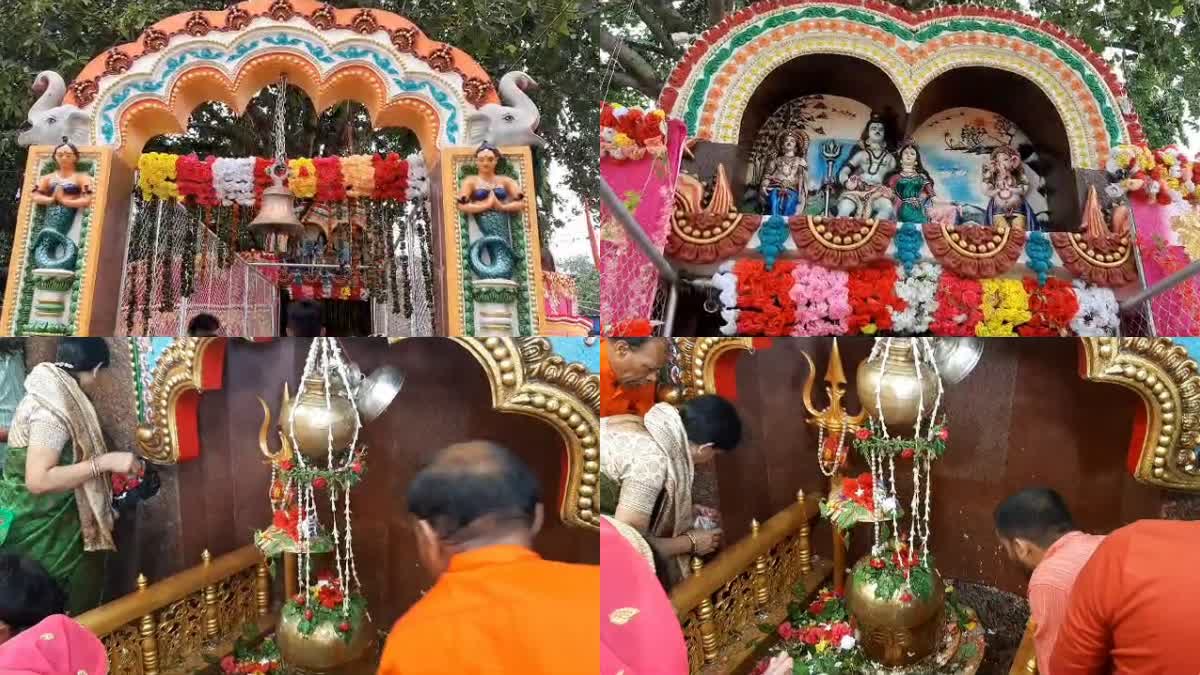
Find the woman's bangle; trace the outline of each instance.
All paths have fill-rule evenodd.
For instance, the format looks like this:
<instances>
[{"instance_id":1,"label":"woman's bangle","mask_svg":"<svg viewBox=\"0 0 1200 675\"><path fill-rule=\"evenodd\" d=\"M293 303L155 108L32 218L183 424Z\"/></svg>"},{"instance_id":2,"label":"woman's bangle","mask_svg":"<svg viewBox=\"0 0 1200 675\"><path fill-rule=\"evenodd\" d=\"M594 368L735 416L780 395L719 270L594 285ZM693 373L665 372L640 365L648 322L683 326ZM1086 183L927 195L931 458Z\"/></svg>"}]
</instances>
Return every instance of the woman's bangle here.
<instances>
[{"instance_id":1,"label":"woman's bangle","mask_svg":"<svg viewBox=\"0 0 1200 675\"><path fill-rule=\"evenodd\" d=\"M698 547L698 543L694 535L690 531L685 533L685 535L689 540L691 544L691 553L696 553Z\"/></svg>"},{"instance_id":2,"label":"woman's bangle","mask_svg":"<svg viewBox=\"0 0 1200 675\"><path fill-rule=\"evenodd\" d=\"M93 479L98 479L100 476L100 471L98 466L97 457L93 456L91 459L91 470Z\"/></svg>"}]
</instances>

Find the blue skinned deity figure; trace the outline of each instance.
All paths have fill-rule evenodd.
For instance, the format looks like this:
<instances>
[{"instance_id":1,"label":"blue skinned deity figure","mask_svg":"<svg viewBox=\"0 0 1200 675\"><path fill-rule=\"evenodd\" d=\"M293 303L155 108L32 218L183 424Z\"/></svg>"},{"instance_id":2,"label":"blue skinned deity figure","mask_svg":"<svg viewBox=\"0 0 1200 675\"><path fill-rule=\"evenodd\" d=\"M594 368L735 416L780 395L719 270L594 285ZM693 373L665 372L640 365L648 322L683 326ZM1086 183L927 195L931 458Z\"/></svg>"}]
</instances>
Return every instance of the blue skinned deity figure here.
<instances>
[{"instance_id":1,"label":"blue skinned deity figure","mask_svg":"<svg viewBox=\"0 0 1200 675\"><path fill-rule=\"evenodd\" d=\"M57 169L39 180L32 198L35 204L45 207L41 225L31 244L33 269L75 270L78 254L78 245L68 237L78 211L90 207L93 200L93 188L90 176L79 172L77 167L80 156L78 149L65 141L56 148L53 154Z\"/></svg>"},{"instance_id":2,"label":"blue skinned deity figure","mask_svg":"<svg viewBox=\"0 0 1200 675\"><path fill-rule=\"evenodd\" d=\"M898 163L895 155L888 150L887 127L882 117L873 115L865 127L858 144L847 161L838 172L837 181L842 188L837 203L837 216L844 217L871 218L889 220L894 218L894 193L884 182L896 170Z\"/></svg>"},{"instance_id":3,"label":"blue skinned deity figure","mask_svg":"<svg viewBox=\"0 0 1200 675\"><path fill-rule=\"evenodd\" d=\"M777 154L770 159L762 178L759 193L763 214L787 217L803 213L807 202L807 193L808 167L806 157L809 142L806 134L799 130L787 130L779 135Z\"/></svg>"},{"instance_id":4,"label":"blue skinned deity figure","mask_svg":"<svg viewBox=\"0 0 1200 675\"><path fill-rule=\"evenodd\" d=\"M465 179L461 186L457 207L476 223L482 236L471 244L469 250L469 266L478 279L512 279L516 260L512 244L512 219L526 207L525 196L516 181L495 171L502 156L495 146L485 143L476 150L475 156L478 173Z\"/></svg>"}]
</instances>

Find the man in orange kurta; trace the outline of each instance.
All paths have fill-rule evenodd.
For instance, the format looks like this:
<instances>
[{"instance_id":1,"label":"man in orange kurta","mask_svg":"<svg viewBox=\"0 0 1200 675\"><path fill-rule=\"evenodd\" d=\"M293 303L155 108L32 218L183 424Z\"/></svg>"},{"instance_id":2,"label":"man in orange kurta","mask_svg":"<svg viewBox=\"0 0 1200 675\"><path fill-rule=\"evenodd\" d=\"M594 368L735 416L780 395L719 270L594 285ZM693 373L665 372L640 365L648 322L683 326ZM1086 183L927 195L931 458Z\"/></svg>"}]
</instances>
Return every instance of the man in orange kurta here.
<instances>
[{"instance_id":1,"label":"man in orange kurta","mask_svg":"<svg viewBox=\"0 0 1200 675\"><path fill-rule=\"evenodd\" d=\"M600 404L602 417L626 414L642 416L656 403L656 375L667 364L668 346L666 338L609 338L602 341L600 373L601 391Z\"/></svg>"},{"instance_id":2,"label":"man in orange kurta","mask_svg":"<svg viewBox=\"0 0 1200 675\"><path fill-rule=\"evenodd\" d=\"M437 579L433 587L397 621L388 637L378 675L481 675L502 674L541 675L594 675L599 672L600 566L545 561L530 548L544 518L538 479L525 464L503 448L483 441L447 447L415 477L408 489L408 507L414 517L419 560Z\"/></svg>"}]
</instances>

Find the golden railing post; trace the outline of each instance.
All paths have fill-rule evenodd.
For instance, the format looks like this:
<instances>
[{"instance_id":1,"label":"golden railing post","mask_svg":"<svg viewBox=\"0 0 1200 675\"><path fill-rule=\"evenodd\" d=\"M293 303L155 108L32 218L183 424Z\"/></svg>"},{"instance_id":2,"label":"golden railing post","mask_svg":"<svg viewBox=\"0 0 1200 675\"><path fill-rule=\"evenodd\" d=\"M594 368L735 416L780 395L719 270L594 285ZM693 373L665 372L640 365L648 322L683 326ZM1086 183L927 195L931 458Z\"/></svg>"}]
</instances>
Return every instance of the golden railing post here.
<instances>
[{"instance_id":1,"label":"golden railing post","mask_svg":"<svg viewBox=\"0 0 1200 675\"><path fill-rule=\"evenodd\" d=\"M152 611L141 618L139 629L141 638L142 666L143 675L159 675L158 662L157 627ZM137 581L138 593L144 593L148 585L148 581L143 574L139 574Z\"/></svg>"},{"instance_id":2,"label":"golden railing post","mask_svg":"<svg viewBox=\"0 0 1200 675\"><path fill-rule=\"evenodd\" d=\"M269 615L271 602L270 595L271 585L269 573L268 562L264 559L258 563L256 571L256 604L258 616L263 617Z\"/></svg>"},{"instance_id":3,"label":"golden railing post","mask_svg":"<svg viewBox=\"0 0 1200 675\"><path fill-rule=\"evenodd\" d=\"M806 511L801 522L798 533L800 544L799 560L802 574L807 575L812 571L810 542L809 538L810 534L810 526ZM805 501L804 490L799 490L797 494L797 499L802 505Z\"/></svg>"},{"instance_id":4,"label":"golden railing post","mask_svg":"<svg viewBox=\"0 0 1200 675\"><path fill-rule=\"evenodd\" d=\"M697 613L700 620L700 629L702 641L702 649L705 663L713 663L717 657L717 643L716 628L714 620L714 608L710 597L706 597L697 607ZM691 557L690 566L693 574L699 574L703 565L699 557Z\"/></svg>"},{"instance_id":5,"label":"golden railing post","mask_svg":"<svg viewBox=\"0 0 1200 675\"><path fill-rule=\"evenodd\" d=\"M767 578L767 572L768 568L766 551L756 557L755 562L753 581L755 592L756 601L760 609L765 609L769 601L769 596ZM756 519L752 519L751 524L751 533L752 537L758 537L760 525Z\"/></svg>"},{"instance_id":6,"label":"golden railing post","mask_svg":"<svg viewBox=\"0 0 1200 675\"><path fill-rule=\"evenodd\" d=\"M215 642L219 637L218 602L216 584L207 584L203 590L203 594L205 610L205 635L208 640ZM204 567L211 566L211 553L206 549L202 553L202 563Z\"/></svg>"}]
</instances>

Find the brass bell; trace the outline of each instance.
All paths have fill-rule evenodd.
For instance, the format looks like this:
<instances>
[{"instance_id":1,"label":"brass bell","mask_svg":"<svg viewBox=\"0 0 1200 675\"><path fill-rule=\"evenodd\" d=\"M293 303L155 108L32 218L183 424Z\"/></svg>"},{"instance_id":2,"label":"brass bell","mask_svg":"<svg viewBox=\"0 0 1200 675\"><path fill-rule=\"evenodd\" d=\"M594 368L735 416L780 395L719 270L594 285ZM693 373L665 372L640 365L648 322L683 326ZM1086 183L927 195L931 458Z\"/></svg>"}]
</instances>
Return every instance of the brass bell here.
<instances>
[{"instance_id":1,"label":"brass bell","mask_svg":"<svg viewBox=\"0 0 1200 675\"><path fill-rule=\"evenodd\" d=\"M296 217L293 204L293 196L290 190L283 185L283 177L287 172L286 166L274 164L267 170L273 181L273 185L264 189L262 197L262 205L258 213L249 226L251 231L265 240L268 234L284 235L295 238L303 233L303 226Z\"/></svg>"}]
</instances>

